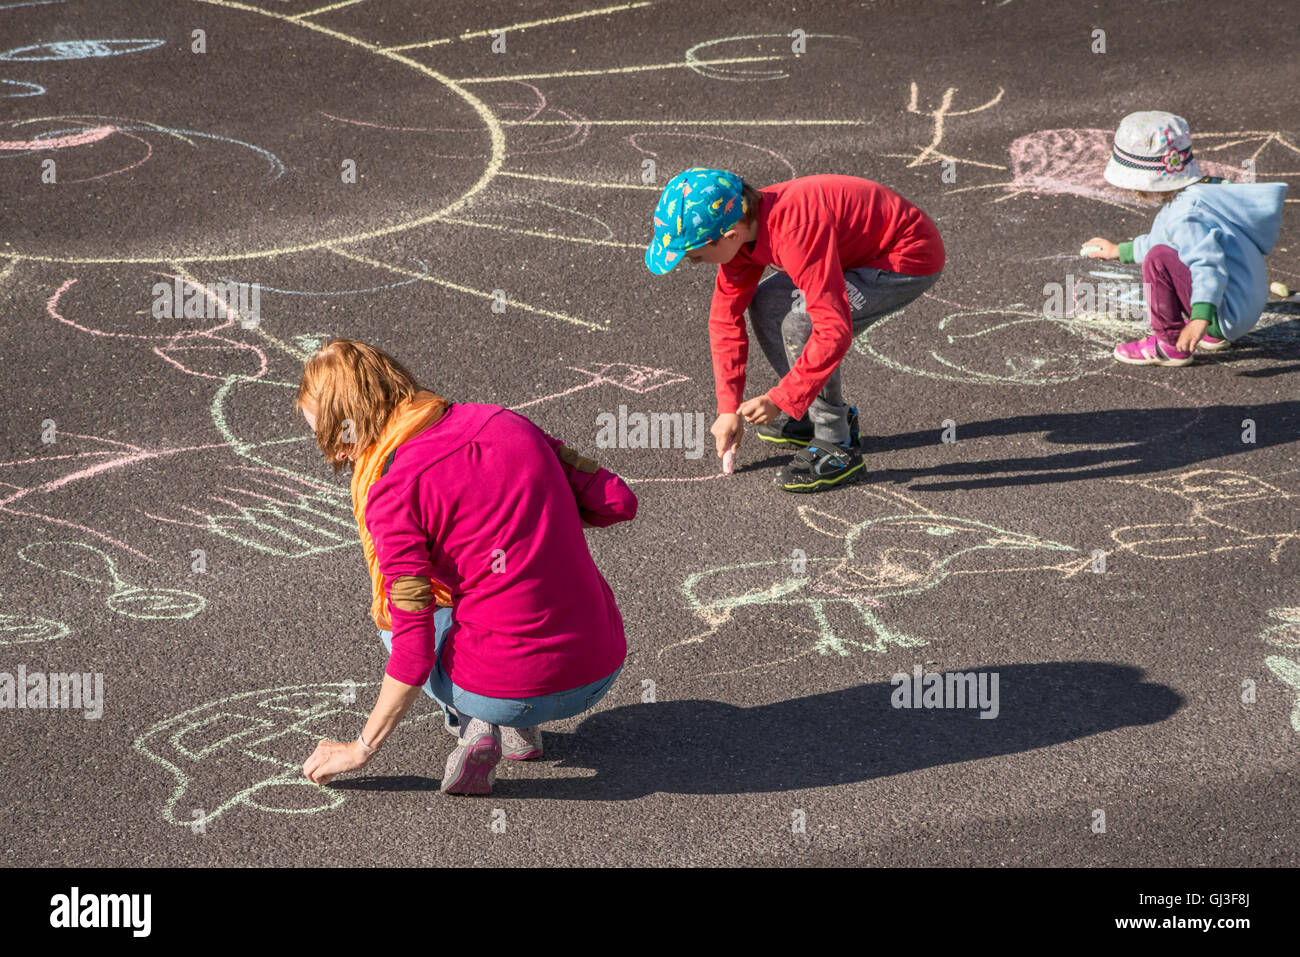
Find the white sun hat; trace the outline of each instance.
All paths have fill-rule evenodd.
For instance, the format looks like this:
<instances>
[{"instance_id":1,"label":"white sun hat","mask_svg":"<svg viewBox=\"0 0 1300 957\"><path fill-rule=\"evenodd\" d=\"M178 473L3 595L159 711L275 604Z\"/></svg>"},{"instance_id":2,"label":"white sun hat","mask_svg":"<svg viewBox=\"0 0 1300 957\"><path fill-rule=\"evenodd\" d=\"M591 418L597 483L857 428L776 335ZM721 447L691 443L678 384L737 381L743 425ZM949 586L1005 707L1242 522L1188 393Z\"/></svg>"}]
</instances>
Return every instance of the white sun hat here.
<instances>
[{"instance_id":1,"label":"white sun hat","mask_svg":"<svg viewBox=\"0 0 1300 957\"><path fill-rule=\"evenodd\" d=\"M1105 179L1115 186L1126 189L1161 192L1175 190L1199 181L1203 175L1192 153L1189 126L1184 118L1165 111L1143 111L1130 114L1122 119L1116 132L1112 154L1104 173Z\"/></svg>"}]
</instances>

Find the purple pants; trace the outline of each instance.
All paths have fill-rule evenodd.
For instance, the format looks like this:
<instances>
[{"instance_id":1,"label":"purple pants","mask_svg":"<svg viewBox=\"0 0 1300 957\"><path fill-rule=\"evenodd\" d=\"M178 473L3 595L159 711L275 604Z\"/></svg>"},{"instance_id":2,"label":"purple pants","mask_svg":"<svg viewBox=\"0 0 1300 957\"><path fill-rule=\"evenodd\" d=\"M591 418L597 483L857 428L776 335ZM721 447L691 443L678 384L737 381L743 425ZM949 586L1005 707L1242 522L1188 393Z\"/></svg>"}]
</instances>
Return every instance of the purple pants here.
<instances>
[{"instance_id":1,"label":"purple pants","mask_svg":"<svg viewBox=\"0 0 1300 957\"><path fill-rule=\"evenodd\" d=\"M1176 250L1166 245L1152 245L1143 260L1142 274L1147 294L1150 325L1159 340L1170 349L1174 348L1190 314L1192 283L1189 267L1181 261Z\"/></svg>"}]
</instances>

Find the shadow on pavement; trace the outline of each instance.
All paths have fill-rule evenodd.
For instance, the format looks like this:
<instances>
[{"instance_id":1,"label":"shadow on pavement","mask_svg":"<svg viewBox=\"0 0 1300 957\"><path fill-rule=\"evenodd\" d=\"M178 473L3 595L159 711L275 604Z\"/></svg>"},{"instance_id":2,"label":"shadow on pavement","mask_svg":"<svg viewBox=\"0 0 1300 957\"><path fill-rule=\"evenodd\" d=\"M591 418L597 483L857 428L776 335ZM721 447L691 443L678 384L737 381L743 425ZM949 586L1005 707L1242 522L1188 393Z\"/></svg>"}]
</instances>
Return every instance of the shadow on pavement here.
<instances>
[{"instance_id":1,"label":"shadow on pavement","mask_svg":"<svg viewBox=\"0 0 1300 957\"><path fill-rule=\"evenodd\" d=\"M582 800L629 800L658 792L717 795L774 792L863 782L918 770L1034 750L1096 734L1161 722L1177 712L1184 699L1169 687L1144 682L1137 667L1099 662L1063 662L993 666L969 670L998 673L999 715L994 719L980 719L978 709L895 709L890 702L896 686L882 682L760 706L741 707L710 700L663 701L616 708L591 714L572 734L546 733L547 760L562 768L595 769L595 777L499 780L496 791L501 797ZM1118 737L1109 744L1124 747Z\"/></svg>"},{"instance_id":2,"label":"shadow on pavement","mask_svg":"<svg viewBox=\"0 0 1300 957\"><path fill-rule=\"evenodd\" d=\"M1300 439L1300 401L1283 401L1265 404L1109 410L1026 415L957 424L957 449L966 440L1045 432L1045 442L1063 445L1108 445L1038 456L993 458L912 469L892 468L876 454L940 444L940 430L934 429L891 436L865 438L870 481L893 476L900 481L942 476L982 476L963 480L933 481L910 484L910 489L924 491L963 490L1129 476L1167 471ZM1256 423L1254 443L1242 442L1242 422L1249 418Z\"/></svg>"}]
</instances>

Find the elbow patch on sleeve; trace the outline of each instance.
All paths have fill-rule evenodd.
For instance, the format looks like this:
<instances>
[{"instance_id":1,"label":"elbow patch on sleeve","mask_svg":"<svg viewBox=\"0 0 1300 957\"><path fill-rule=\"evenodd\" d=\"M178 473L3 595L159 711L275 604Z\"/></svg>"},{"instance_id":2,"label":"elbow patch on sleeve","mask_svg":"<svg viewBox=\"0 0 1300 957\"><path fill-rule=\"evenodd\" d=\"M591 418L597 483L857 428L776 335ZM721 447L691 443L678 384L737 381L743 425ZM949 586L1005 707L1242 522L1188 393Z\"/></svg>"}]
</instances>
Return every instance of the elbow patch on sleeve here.
<instances>
[{"instance_id":1,"label":"elbow patch on sleeve","mask_svg":"<svg viewBox=\"0 0 1300 957\"><path fill-rule=\"evenodd\" d=\"M419 612L428 607L432 601L431 580L413 576L401 576L393 580L390 591L390 600L393 606L404 611Z\"/></svg>"},{"instance_id":2,"label":"elbow patch on sleeve","mask_svg":"<svg viewBox=\"0 0 1300 957\"><path fill-rule=\"evenodd\" d=\"M562 446L556 451L560 460L570 465L579 471L587 473L595 473L600 467L599 462L584 457L566 446Z\"/></svg>"}]
</instances>

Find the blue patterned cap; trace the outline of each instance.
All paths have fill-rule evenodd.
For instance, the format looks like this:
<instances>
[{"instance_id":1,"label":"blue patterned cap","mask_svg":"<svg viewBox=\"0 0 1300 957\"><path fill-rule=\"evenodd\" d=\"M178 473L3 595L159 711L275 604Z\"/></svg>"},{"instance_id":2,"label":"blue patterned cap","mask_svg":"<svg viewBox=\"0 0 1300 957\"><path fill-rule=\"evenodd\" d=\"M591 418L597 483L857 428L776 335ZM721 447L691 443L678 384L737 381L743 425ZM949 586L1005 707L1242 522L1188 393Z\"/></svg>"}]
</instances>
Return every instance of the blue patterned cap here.
<instances>
[{"instance_id":1,"label":"blue patterned cap","mask_svg":"<svg viewBox=\"0 0 1300 957\"><path fill-rule=\"evenodd\" d=\"M654 237L646 252L645 263L652 273L661 275L670 271L687 251L719 238L736 224L748 211L743 195L743 179L734 173L701 167L695 167L678 174L664 188L654 215Z\"/></svg>"}]
</instances>

